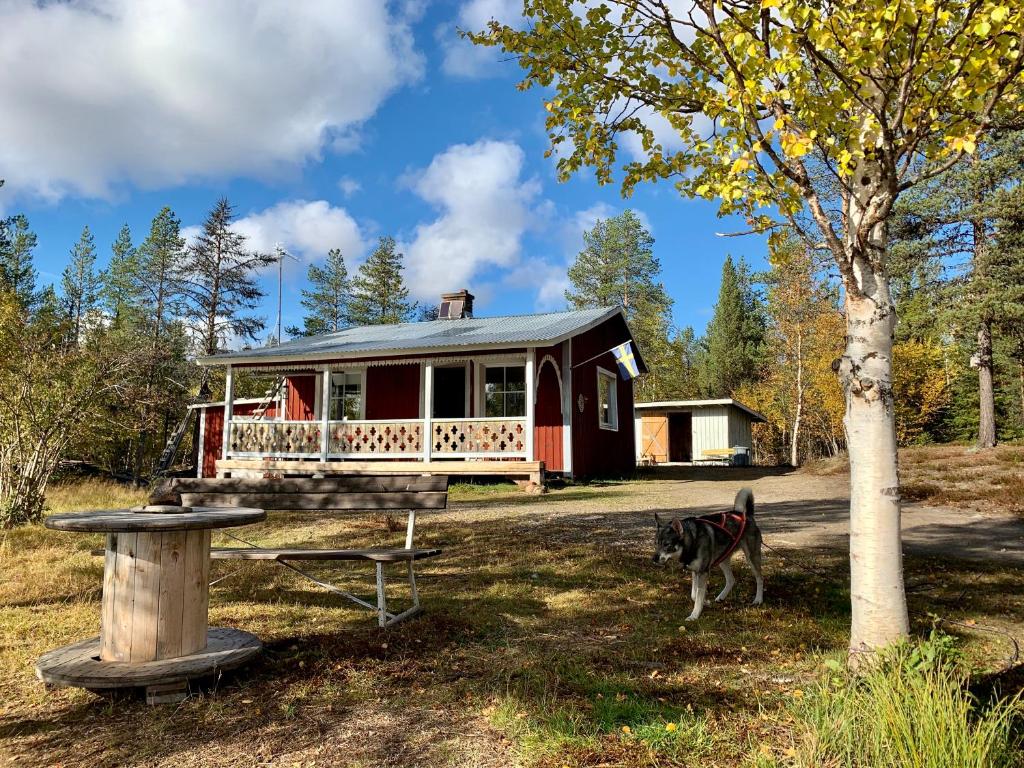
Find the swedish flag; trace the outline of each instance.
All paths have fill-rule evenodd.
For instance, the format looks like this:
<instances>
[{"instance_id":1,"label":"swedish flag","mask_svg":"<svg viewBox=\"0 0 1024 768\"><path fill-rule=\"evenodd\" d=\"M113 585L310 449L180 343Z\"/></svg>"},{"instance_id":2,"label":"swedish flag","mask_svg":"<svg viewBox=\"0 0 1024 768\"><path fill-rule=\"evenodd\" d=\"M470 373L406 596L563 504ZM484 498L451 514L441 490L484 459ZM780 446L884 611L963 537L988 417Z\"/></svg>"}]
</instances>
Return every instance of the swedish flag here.
<instances>
[{"instance_id":1,"label":"swedish flag","mask_svg":"<svg viewBox=\"0 0 1024 768\"><path fill-rule=\"evenodd\" d=\"M612 351L618 366L620 374L624 380L630 380L640 375L637 362L630 341L613 348Z\"/></svg>"}]
</instances>

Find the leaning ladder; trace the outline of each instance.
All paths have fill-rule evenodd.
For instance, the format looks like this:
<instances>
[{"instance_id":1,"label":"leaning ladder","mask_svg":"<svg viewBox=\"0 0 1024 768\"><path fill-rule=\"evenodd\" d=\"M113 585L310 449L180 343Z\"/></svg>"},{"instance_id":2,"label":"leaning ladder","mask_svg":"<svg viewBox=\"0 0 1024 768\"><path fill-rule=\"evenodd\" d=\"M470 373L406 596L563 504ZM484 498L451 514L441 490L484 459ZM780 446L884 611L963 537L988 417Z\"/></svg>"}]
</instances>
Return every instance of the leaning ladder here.
<instances>
[{"instance_id":1,"label":"leaning ladder","mask_svg":"<svg viewBox=\"0 0 1024 768\"><path fill-rule=\"evenodd\" d=\"M192 416L198 405L198 393L202 393L209 377L209 370L205 369L198 390L197 395L188 407L185 415L170 435L158 460L155 475L159 477L164 475L172 464L189 425Z\"/></svg>"},{"instance_id":2,"label":"leaning ladder","mask_svg":"<svg viewBox=\"0 0 1024 768\"><path fill-rule=\"evenodd\" d=\"M253 412L253 418L259 420L264 418L267 410L277 397L286 383L286 377L280 377L275 382L273 386L265 391L263 400L256 407Z\"/></svg>"}]
</instances>

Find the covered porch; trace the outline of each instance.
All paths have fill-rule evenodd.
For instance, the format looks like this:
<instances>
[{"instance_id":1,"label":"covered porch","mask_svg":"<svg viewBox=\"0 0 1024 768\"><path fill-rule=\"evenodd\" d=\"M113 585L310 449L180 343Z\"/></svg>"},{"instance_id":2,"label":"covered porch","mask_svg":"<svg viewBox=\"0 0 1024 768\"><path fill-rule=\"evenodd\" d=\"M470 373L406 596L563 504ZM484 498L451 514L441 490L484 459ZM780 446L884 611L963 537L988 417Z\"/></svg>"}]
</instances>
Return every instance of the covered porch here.
<instances>
[{"instance_id":1,"label":"covered porch","mask_svg":"<svg viewBox=\"0 0 1024 768\"><path fill-rule=\"evenodd\" d=\"M298 474L380 470L401 462L408 473L412 461L423 471L436 471L437 462L444 462L443 472L459 474L458 462L464 462L468 474L537 474L541 469L534 450L534 414L536 399L535 350L525 349L500 354L350 361L316 365L286 364L256 366L226 366L226 395L219 417L216 408L203 411L200 467L204 477L246 474L271 470ZM235 385L241 370L258 374L272 383L265 398L235 401Z\"/></svg>"}]
</instances>

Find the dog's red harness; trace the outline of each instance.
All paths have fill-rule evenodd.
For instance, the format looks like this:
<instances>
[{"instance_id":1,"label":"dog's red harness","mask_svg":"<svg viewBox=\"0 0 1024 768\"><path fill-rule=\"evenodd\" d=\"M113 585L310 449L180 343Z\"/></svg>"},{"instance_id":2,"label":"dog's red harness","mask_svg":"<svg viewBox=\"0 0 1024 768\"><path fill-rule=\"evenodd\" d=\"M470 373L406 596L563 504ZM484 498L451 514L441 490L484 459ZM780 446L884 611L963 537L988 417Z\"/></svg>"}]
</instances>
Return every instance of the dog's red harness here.
<instances>
[{"instance_id":1,"label":"dog's red harness","mask_svg":"<svg viewBox=\"0 0 1024 768\"><path fill-rule=\"evenodd\" d=\"M745 508L742 514L735 511L729 512L722 512L717 515L701 516L696 519L722 531L731 538L731 542L722 554L709 566L708 571L719 565L732 555L742 539L747 523L747 514ZM739 522L739 528L735 534L726 527L727 520L734 520Z\"/></svg>"}]
</instances>

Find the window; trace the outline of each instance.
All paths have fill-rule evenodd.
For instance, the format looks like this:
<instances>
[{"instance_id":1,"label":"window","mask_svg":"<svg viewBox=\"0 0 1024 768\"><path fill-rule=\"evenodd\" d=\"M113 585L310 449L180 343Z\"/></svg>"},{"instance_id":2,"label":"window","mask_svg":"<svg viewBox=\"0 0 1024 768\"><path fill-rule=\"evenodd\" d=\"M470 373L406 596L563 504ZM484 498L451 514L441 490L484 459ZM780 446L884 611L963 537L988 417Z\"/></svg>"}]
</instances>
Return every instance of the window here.
<instances>
[{"instance_id":1,"label":"window","mask_svg":"<svg viewBox=\"0 0 1024 768\"><path fill-rule=\"evenodd\" d=\"M526 396L525 367L521 366L486 366L484 379L485 413L486 417L523 417L526 412Z\"/></svg>"},{"instance_id":2,"label":"window","mask_svg":"<svg viewBox=\"0 0 1024 768\"><path fill-rule=\"evenodd\" d=\"M330 420L357 420L362 418L362 377L360 373L333 373L331 383L331 392L329 416Z\"/></svg>"},{"instance_id":3,"label":"window","mask_svg":"<svg viewBox=\"0 0 1024 768\"><path fill-rule=\"evenodd\" d=\"M603 429L612 430L617 430L617 375L598 367L597 372L598 406L599 427Z\"/></svg>"}]
</instances>

